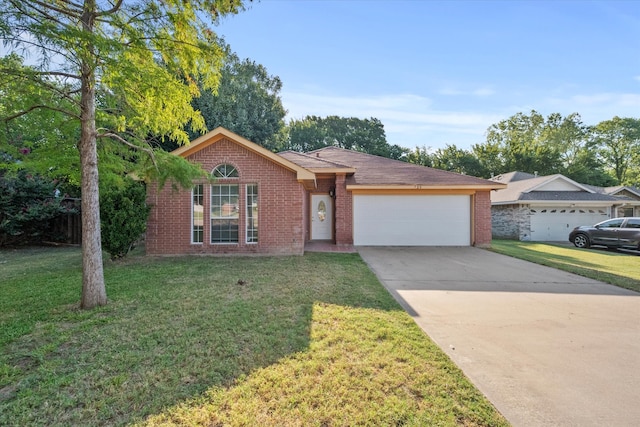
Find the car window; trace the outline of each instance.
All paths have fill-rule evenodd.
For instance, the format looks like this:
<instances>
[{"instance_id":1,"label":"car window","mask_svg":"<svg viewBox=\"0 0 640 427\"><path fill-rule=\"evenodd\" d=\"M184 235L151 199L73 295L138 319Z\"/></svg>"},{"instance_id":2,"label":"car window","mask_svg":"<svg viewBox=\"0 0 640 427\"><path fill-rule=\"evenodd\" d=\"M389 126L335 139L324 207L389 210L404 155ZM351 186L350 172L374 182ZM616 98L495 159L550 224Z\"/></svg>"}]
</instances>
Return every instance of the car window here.
<instances>
[{"instance_id":1,"label":"car window","mask_svg":"<svg viewBox=\"0 0 640 427\"><path fill-rule=\"evenodd\" d=\"M626 222L625 228L640 228L640 219L628 219L627 224Z\"/></svg>"},{"instance_id":2,"label":"car window","mask_svg":"<svg viewBox=\"0 0 640 427\"><path fill-rule=\"evenodd\" d=\"M616 219L608 220L598 224L599 228L620 228L624 220L624 218L618 218Z\"/></svg>"}]
</instances>

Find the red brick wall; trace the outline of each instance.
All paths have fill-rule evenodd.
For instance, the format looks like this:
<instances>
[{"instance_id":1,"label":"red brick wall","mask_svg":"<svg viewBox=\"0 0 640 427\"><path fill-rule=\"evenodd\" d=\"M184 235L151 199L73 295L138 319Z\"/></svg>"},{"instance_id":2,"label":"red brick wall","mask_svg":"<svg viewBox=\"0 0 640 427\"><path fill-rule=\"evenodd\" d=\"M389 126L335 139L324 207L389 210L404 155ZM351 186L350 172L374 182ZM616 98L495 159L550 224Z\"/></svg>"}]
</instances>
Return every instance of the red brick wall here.
<instances>
[{"instance_id":1,"label":"red brick wall","mask_svg":"<svg viewBox=\"0 0 640 427\"><path fill-rule=\"evenodd\" d=\"M239 179L225 180L219 179L217 183L237 183L239 187L239 242L231 244L210 244L210 184L204 183L204 243L198 244L191 243L191 190L172 191L170 183L158 193L156 184L149 186L148 200L152 210L148 223L146 242L147 253L155 255L182 254L232 254L236 253L257 254L302 254L304 250L305 225L304 220L304 208L305 193L301 184L297 182L295 174L239 145L225 139L208 146L188 157L191 161L202 164L205 170L212 171L216 166L225 163L235 166L239 173ZM246 184L258 184L258 243L246 243Z\"/></svg>"},{"instance_id":2,"label":"red brick wall","mask_svg":"<svg viewBox=\"0 0 640 427\"><path fill-rule=\"evenodd\" d=\"M336 186L335 209L336 213L335 224L335 239L337 245L349 245L353 244L353 198L352 193L346 190L345 175L336 175Z\"/></svg>"},{"instance_id":3,"label":"red brick wall","mask_svg":"<svg viewBox=\"0 0 640 427\"><path fill-rule=\"evenodd\" d=\"M474 204L475 246L482 247L489 247L491 244L492 233L491 224L491 208L490 191L477 191L474 197Z\"/></svg>"}]
</instances>

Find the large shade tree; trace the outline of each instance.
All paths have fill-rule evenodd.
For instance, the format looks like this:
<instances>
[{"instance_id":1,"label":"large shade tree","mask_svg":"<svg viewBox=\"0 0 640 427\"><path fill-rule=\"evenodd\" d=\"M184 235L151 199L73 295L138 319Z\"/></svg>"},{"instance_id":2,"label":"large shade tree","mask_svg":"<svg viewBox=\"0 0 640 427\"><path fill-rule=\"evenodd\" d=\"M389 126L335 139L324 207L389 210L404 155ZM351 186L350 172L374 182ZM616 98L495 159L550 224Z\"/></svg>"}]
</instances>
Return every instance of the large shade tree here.
<instances>
[{"instance_id":1,"label":"large shade tree","mask_svg":"<svg viewBox=\"0 0 640 427\"><path fill-rule=\"evenodd\" d=\"M83 242L82 247L83 269L81 306L86 309L107 303L102 261L99 206L98 148L116 142L132 150L145 153L155 162L168 159L160 153L156 155L146 140L151 133L186 144L189 139L184 129L185 122L198 132L206 129L202 115L191 106L192 99L200 94L199 81L204 89L215 89L218 84L223 53L210 26L223 15L240 11L243 6L241 0L92 0L76 1L0 0L0 38L8 50L29 58L35 67L14 66L11 62L3 62L0 72L1 79L11 79L15 84L39 88L30 103L19 110L4 111L2 119L5 123L38 110L56 111L75 121L79 129L78 149L81 180ZM69 104L62 107L54 100L64 99Z\"/></svg>"},{"instance_id":2,"label":"large shade tree","mask_svg":"<svg viewBox=\"0 0 640 427\"><path fill-rule=\"evenodd\" d=\"M286 112L282 104L280 93L282 83L279 77L270 75L264 66L248 59L240 60L236 53L229 53L226 57L217 94L210 91L203 91L202 96L193 100L194 107L202 112L207 128L212 129L222 126L272 151L276 151L282 148L282 131L285 125L284 119Z\"/></svg>"}]
</instances>

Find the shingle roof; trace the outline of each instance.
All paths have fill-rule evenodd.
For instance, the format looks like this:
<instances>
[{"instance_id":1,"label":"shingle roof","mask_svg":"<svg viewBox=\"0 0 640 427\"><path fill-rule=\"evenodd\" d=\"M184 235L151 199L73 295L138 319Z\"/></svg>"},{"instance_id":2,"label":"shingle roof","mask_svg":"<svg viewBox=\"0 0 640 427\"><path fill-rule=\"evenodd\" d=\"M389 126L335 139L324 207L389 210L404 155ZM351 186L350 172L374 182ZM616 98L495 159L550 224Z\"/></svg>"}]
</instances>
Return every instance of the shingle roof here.
<instances>
[{"instance_id":1,"label":"shingle roof","mask_svg":"<svg viewBox=\"0 0 640 427\"><path fill-rule=\"evenodd\" d=\"M314 169L327 168L325 169L346 168L351 168L348 166L340 163L327 160L318 156L314 156L304 153L292 151L279 152L278 155L305 168Z\"/></svg>"},{"instance_id":2,"label":"shingle roof","mask_svg":"<svg viewBox=\"0 0 640 427\"><path fill-rule=\"evenodd\" d=\"M535 178L538 176L533 174L517 171L507 173L498 175L490 179L497 182L508 183L522 180Z\"/></svg>"},{"instance_id":3,"label":"shingle roof","mask_svg":"<svg viewBox=\"0 0 640 427\"><path fill-rule=\"evenodd\" d=\"M502 182L507 182L507 188L492 192L491 197L492 204L502 204L517 203L525 201L565 201L572 202L583 201L587 202L592 201L609 201L613 203L627 200L632 201L633 199L624 196L612 194L625 187L610 187L606 188L583 184L578 183L560 174L545 176L537 176L520 172L511 172L506 174L500 175ZM555 180L560 180L571 183L576 186L576 191L540 191L536 189L546 183Z\"/></svg>"},{"instance_id":4,"label":"shingle roof","mask_svg":"<svg viewBox=\"0 0 640 427\"><path fill-rule=\"evenodd\" d=\"M336 147L325 147L308 153L312 158L349 166L356 169L355 173L347 177L347 185L377 185L381 186L394 185L455 186L491 186L497 184L491 181L479 178L408 163L401 161ZM295 158L290 158L291 162L296 162Z\"/></svg>"}]
</instances>

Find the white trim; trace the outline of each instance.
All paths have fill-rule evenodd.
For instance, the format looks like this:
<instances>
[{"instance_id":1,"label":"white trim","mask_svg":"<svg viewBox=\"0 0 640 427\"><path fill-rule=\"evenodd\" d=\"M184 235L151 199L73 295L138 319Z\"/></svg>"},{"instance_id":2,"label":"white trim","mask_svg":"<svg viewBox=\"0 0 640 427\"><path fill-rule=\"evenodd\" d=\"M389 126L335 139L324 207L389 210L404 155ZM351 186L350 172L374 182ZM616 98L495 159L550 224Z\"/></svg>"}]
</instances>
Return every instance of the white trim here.
<instances>
[{"instance_id":1,"label":"white trim","mask_svg":"<svg viewBox=\"0 0 640 427\"><path fill-rule=\"evenodd\" d=\"M250 245L257 245L260 239L259 238L260 234L259 227L260 222L259 218L260 217L256 218L258 222L257 235L257 241L249 241L249 219L248 212L250 208L248 200L248 194L249 196L248 187L251 186L256 186L256 198L259 202L259 192L258 188L259 188L257 183L246 183L245 186L245 208L244 212L245 216L245 244ZM259 215L260 210L257 204L257 215Z\"/></svg>"},{"instance_id":2,"label":"white trim","mask_svg":"<svg viewBox=\"0 0 640 427\"><path fill-rule=\"evenodd\" d=\"M190 193L191 199L191 210L190 233L190 243L194 245L204 245L204 184L195 184ZM195 208L194 201L194 191L197 186L202 186L202 191L201 195L203 204L201 205L203 210L202 215L202 242L195 242L194 239L194 206Z\"/></svg>"}]
</instances>

